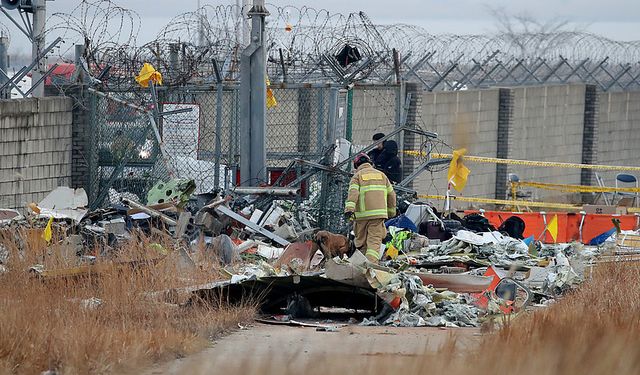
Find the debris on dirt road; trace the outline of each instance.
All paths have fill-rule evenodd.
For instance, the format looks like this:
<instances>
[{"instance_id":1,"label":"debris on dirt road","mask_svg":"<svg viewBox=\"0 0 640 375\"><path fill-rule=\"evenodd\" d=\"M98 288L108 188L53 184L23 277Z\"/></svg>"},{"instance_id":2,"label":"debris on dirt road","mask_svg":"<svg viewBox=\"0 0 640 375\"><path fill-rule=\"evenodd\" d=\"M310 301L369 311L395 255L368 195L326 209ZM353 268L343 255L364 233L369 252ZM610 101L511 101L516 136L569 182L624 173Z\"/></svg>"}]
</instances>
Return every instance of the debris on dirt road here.
<instances>
[{"instance_id":1,"label":"debris on dirt road","mask_svg":"<svg viewBox=\"0 0 640 375\"><path fill-rule=\"evenodd\" d=\"M53 243L69 250L60 253L67 259L68 268L48 269L42 264L31 266L31 272L42 279L100 274L100 265L94 265L96 257L110 259L127 241L135 241L136 233L161 233L174 239L174 249L157 245L157 262L167 258L179 265L182 272L214 262L224 269L227 279L191 288L190 304L217 300L221 296L233 304L251 296L257 299L264 315L283 315L298 319L317 319L323 316L335 316L346 321L355 317L363 325L475 327L492 314L512 314L536 306L543 306L580 283L589 267L596 263L599 256L614 247L628 253L636 249L635 231L608 238L600 248L578 244L548 244L521 238L524 225L515 217L508 228L498 232L483 216L474 213L461 218L443 216L428 204L407 203L406 212L386 222L389 233L382 250L384 255L379 263L371 263L360 251L353 249L348 233L335 233L316 227L305 210L305 204L294 205L299 190L267 187L245 188L201 196L193 194L195 187L193 180L172 180L158 183L148 192L146 205L130 194L110 191L110 204L104 208L89 212L86 194L83 189L57 188L38 204L31 204L25 213L3 210L2 228L27 228L43 230L48 218L52 218ZM120 262L116 265L125 269L153 266L153 262ZM7 255L0 253L0 264L11 262Z\"/></svg>"}]
</instances>

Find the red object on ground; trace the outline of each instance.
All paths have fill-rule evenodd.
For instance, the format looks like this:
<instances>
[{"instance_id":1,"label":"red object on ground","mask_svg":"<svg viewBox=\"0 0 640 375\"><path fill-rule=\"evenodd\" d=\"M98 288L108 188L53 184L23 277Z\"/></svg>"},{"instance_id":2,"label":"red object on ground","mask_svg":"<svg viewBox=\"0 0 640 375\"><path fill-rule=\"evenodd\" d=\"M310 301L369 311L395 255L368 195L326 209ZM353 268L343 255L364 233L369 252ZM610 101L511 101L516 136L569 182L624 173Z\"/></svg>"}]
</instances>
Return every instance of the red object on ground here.
<instances>
[{"instance_id":1,"label":"red object on ground","mask_svg":"<svg viewBox=\"0 0 640 375\"><path fill-rule=\"evenodd\" d=\"M492 266L487 269L483 276L493 277L493 280L489 286L484 292L470 295L476 299L475 303L479 308L486 309L488 306L489 297L488 299L487 294L494 293L496 288L502 279L497 270ZM512 306L501 306L500 308L504 314L509 314L515 311Z\"/></svg>"},{"instance_id":2,"label":"red object on ground","mask_svg":"<svg viewBox=\"0 0 640 375\"><path fill-rule=\"evenodd\" d=\"M269 169L268 174L269 174L268 178L271 185L281 176L285 169ZM287 172L287 174L282 180L279 186L285 186L289 183L293 181L297 178L297 174L295 170ZM303 181L300 185L300 194L303 198L307 198L307 182ZM242 179L240 175L240 171L241 170L237 169L236 174L236 185L241 186Z\"/></svg>"},{"instance_id":3,"label":"red object on ground","mask_svg":"<svg viewBox=\"0 0 640 375\"><path fill-rule=\"evenodd\" d=\"M281 180L280 186L285 186L291 182L292 182L297 178L297 174L295 170L293 170L288 172L286 176ZM281 176L284 171L283 169L271 169L269 172L271 185ZM300 185L300 195L303 197L307 197L307 182L303 181Z\"/></svg>"},{"instance_id":4,"label":"red object on ground","mask_svg":"<svg viewBox=\"0 0 640 375\"><path fill-rule=\"evenodd\" d=\"M632 214L625 215L603 214L586 214L582 228L582 237L580 234L580 225L582 218L581 213L555 212L546 212L546 221L548 224L556 214L558 217L558 230L557 243L562 243L574 241L578 241L584 243L588 243L595 237L614 227L611 219L616 218L620 220L620 225L622 230L634 230L638 228L638 223L639 217ZM540 212L523 212L523 213L503 211L485 211L484 216L488 219L491 224L497 228L508 218L515 215L525 221L524 237L526 238L533 235L536 240L540 237L545 228L545 222L543 216ZM553 239L547 231L542 239L543 243L554 243ZM477 213L480 211L474 210L466 210L463 214Z\"/></svg>"}]
</instances>

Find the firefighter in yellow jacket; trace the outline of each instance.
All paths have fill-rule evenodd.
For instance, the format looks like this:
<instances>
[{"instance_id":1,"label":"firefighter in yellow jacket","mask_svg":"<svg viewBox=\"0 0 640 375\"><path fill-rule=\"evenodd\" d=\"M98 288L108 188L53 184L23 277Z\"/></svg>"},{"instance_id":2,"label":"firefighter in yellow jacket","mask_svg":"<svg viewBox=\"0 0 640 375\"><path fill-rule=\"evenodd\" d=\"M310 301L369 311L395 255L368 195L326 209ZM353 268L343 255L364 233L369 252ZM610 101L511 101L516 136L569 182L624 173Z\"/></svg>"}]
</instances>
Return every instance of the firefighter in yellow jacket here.
<instances>
[{"instance_id":1,"label":"firefighter in yellow jacket","mask_svg":"<svg viewBox=\"0 0 640 375\"><path fill-rule=\"evenodd\" d=\"M387 233L384 223L386 219L395 216L396 210L396 196L393 187L383 172L377 170L372 166L372 162L367 154L361 153L354 158L353 164L356 171L350 182L348 195L345 207L345 215L350 219L354 220L355 245L357 249L363 251L368 259L373 262L378 262L381 257L380 250L383 240Z\"/></svg>"}]
</instances>

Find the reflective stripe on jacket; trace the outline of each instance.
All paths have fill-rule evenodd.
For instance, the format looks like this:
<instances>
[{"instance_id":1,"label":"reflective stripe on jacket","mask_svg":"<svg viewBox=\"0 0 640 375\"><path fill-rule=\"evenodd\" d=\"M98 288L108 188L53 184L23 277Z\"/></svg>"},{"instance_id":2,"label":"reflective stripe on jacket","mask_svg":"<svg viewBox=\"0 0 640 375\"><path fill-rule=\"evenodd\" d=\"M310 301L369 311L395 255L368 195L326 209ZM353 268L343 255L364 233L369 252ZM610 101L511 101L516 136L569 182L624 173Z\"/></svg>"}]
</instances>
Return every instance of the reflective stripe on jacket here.
<instances>
[{"instance_id":1,"label":"reflective stripe on jacket","mask_svg":"<svg viewBox=\"0 0 640 375\"><path fill-rule=\"evenodd\" d=\"M396 195L393 187L384 173L375 169L368 163L363 163L357 170L350 182L348 195L345 207L345 212L355 212L355 220L385 219L395 216L396 210Z\"/></svg>"}]
</instances>

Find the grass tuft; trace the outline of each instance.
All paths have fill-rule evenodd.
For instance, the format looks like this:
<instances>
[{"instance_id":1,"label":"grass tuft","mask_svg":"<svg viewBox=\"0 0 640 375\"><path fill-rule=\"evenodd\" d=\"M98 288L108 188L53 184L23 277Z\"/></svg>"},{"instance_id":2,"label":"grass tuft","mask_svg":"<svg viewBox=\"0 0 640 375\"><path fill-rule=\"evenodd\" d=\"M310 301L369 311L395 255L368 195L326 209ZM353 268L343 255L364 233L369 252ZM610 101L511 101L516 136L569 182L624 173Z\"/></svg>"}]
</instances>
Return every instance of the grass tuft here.
<instances>
[{"instance_id":1,"label":"grass tuft","mask_svg":"<svg viewBox=\"0 0 640 375\"><path fill-rule=\"evenodd\" d=\"M170 239L138 237L118 251L113 259L98 259L95 267L97 271L85 276L40 280L27 270L34 264L44 264L45 269L67 268L75 265L60 254L69 250L62 245L47 246L40 237L41 230L0 230L0 242L10 253L6 272L0 275L0 373L25 374L36 374L46 370L54 370L62 374L104 374L134 371L157 362L192 354L210 345L211 340L237 327L237 323L250 322L254 315L255 307L249 303L232 307L222 304L183 307L174 303L166 303L168 294L175 303L175 293L162 292L211 281L219 276L214 265L205 263L194 270L186 271L179 269L173 255L160 256L156 243L161 243L166 250L172 247ZM133 265L123 266L117 263L134 260Z\"/></svg>"}]
</instances>

